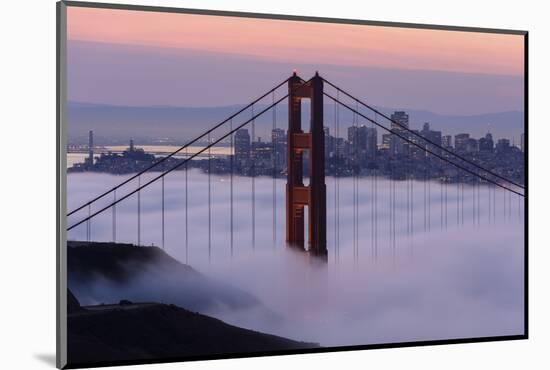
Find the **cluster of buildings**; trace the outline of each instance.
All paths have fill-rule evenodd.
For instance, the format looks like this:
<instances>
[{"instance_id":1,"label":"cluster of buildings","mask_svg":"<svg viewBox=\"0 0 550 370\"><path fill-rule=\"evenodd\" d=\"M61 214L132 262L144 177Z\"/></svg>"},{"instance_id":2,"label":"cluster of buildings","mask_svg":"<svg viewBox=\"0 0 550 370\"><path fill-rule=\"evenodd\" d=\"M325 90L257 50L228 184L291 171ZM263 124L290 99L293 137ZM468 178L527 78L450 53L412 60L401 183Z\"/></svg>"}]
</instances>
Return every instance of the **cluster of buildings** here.
<instances>
[{"instance_id":1,"label":"cluster of buildings","mask_svg":"<svg viewBox=\"0 0 550 370\"><path fill-rule=\"evenodd\" d=\"M143 149L135 147L133 140L130 140L128 148L121 153L103 152L98 156L94 154L93 133L91 130L89 136L89 143L87 147L88 154L85 158L83 162L75 164L67 170L69 173L76 172L100 172L116 174L125 174L136 173L146 169L158 160L158 157L150 153L146 153ZM180 162L182 159L172 158L168 158L161 164L155 167L155 171L164 171L169 169ZM81 151L81 147L77 148L72 148L72 150L77 150Z\"/></svg>"},{"instance_id":2,"label":"cluster of buildings","mask_svg":"<svg viewBox=\"0 0 550 370\"><path fill-rule=\"evenodd\" d=\"M468 181L479 181L467 172L459 170L446 160L451 160L464 166L470 168L466 163L456 158L453 153L497 173L520 182L524 182L523 133L520 148L510 144L510 140L503 138L495 141L490 132L478 140L467 133L461 133L454 136L444 134L440 131L432 130L429 123L424 123L421 130L409 129L409 115L403 111L396 111L391 116L391 133L383 133L380 142L377 127L352 125L347 128L347 138L332 135L329 128L325 126L325 167L327 176L379 175L397 179L412 178L419 179L436 178L445 182ZM285 130L273 129L271 135L271 142L262 142L260 138L253 141L247 129L239 129L234 136L235 155L232 170L244 175L270 175L285 176L287 139ZM218 159L217 171L221 173L232 169L223 166L223 160ZM304 170L307 171L307 152L304 163Z\"/></svg>"},{"instance_id":3,"label":"cluster of buildings","mask_svg":"<svg viewBox=\"0 0 550 370\"><path fill-rule=\"evenodd\" d=\"M502 138L495 141L490 132L478 140L467 133L462 133L452 136L433 129L425 122L421 130L409 129L409 115L403 111L396 111L391 116L391 133L385 133L379 138L377 127L352 125L347 128L347 138L331 134L329 128L325 126L325 170L327 176L382 176L394 179L437 179L443 182L467 182L480 180L465 171L457 169L449 160L468 168L473 168L453 155L454 153L491 171L520 183L524 183L523 133L520 148L510 144L510 140ZM286 176L287 149L287 136L285 130L278 128L271 130L271 141L262 141L260 137L253 139L248 130L243 128L238 130L231 139L234 150L233 155L194 160L187 163L189 167L222 174L231 172L246 176L271 176L282 177ZM127 173L139 171L151 165L157 158L134 147L132 142L129 148L122 154L103 154L94 161L92 151L85 163L73 167L72 171L94 171L116 173ZM166 170L183 159L171 158L154 170ZM307 151L304 156L304 172L308 173ZM89 145L93 145L91 133Z\"/></svg>"}]
</instances>

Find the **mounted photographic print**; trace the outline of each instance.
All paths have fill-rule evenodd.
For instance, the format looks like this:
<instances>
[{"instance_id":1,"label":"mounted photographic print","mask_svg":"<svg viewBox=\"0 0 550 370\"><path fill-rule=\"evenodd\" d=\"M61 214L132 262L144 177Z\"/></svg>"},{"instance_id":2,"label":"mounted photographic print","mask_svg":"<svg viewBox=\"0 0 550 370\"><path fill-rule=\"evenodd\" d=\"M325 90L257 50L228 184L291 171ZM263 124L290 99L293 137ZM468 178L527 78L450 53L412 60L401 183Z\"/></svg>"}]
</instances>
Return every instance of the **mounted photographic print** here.
<instances>
[{"instance_id":1,"label":"mounted photographic print","mask_svg":"<svg viewBox=\"0 0 550 370\"><path fill-rule=\"evenodd\" d=\"M527 110L527 32L336 19L61 1L58 8L58 368L69 368L274 355L527 338Z\"/></svg>"}]
</instances>

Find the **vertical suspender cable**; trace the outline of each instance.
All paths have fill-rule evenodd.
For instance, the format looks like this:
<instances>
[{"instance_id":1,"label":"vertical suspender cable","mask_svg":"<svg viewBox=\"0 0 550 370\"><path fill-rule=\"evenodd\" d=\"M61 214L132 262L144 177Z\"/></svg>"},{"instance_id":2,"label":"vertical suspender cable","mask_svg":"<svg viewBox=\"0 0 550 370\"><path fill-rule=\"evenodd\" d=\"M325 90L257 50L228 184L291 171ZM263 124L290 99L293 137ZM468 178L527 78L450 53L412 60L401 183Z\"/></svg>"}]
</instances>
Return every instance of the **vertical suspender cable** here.
<instances>
[{"instance_id":1,"label":"vertical suspender cable","mask_svg":"<svg viewBox=\"0 0 550 370\"><path fill-rule=\"evenodd\" d=\"M137 195L137 211L138 215L137 220L137 243L139 247L141 244L141 190L138 190ZM142 187L141 186L141 176L138 176L138 188Z\"/></svg>"},{"instance_id":2,"label":"vertical suspender cable","mask_svg":"<svg viewBox=\"0 0 550 370\"><path fill-rule=\"evenodd\" d=\"M277 162L277 144L276 123L276 107L274 105L272 113L272 168L273 166L272 173L273 177L272 182L272 197L273 195L272 204L272 220L273 246L275 246L276 240L276 220L277 214L276 195L277 197L276 188ZM272 93L272 104L275 104L275 90Z\"/></svg>"},{"instance_id":3,"label":"vertical suspender cable","mask_svg":"<svg viewBox=\"0 0 550 370\"><path fill-rule=\"evenodd\" d=\"M375 210L374 221L374 231L375 237L374 236L375 245L375 249L374 247L375 254L374 256L376 261L378 254L378 216L377 192L378 184L377 186L378 178L377 180L378 170L378 164L376 163L377 159L378 145L378 136L377 131L374 131L371 133L375 135L374 145L375 143L374 150L374 159L375 163L374 168L374 182L375 186L374 195ZM375 111L375 121L377 123L378 115ZM373 130L376 130L373 123L372 125Z\"/></svg>"},{"instance_id":4,"label":"vertical suspender cable","mask_svg":"<svg viewBox=\"0 0 550 370\"><path fill-rule=\"evenodd\" d=\"M465 177L462 181L461 179L461 225L465 224L464 223L464 183L466 180L466 178Z\"/></svg>"},{"instance_id":5,"label":"vertical suspender cable","mask_svg":"<svg viewBox=\"0 0 550 370\"><path fill-rule=\"evenodd\" d=\"M481 218L480 220L481 212L480 214L481 206L481 195L480 197L481 189L481 182L478 180L476 184L477 190L477 215L478 225L481 225Z\"/></svg>"},{"instance_id":6,"label":"vertical suspender cable","mask_svg":"<svg viewBox=\"0 0 550 370\"><path fill-rule=\"evenodd\" d=\"M476 223L476 188L475 179L472 175L472 218L473 216L472 221L475 226Z\"/></svg>"},{"instance_id":7,"label":"vertical suspender cable","mask_svg":"<svg viewBox=\"0 0 550 370\"><path fill-rule=\"evenodd\" d=\"M251 126L252 130L251 147L251 172L252 180L251 178L252 188L252 195L251 193L252 199L252 248L255 249L255 161L256 157L255 144L255 120L253 119ZM251 109L252 117L254 117L254 106L252 105Z\"/></svg>"},{"instance_id":8,"label":"vertical suspender cable","mask_svg":"<svg viewBox=\"0 0 550 370\"><path fill-rule=\"evenodd\" d=\"M117 200L116 192L116 188L113 193L113 196L115 204L113 206L113 211L112 218L113 216L112 223L113 223L112 227L113 237L112 235L113 243L116 243L116 198Z\"/></svg>"},{"instance_id":9,"label":"vertical suspender cable","mask_svg":"<svg viewBox=\"0 0 550 370\"><path fill-rule=\"evenodd\" d=\"M410 173L410 194L411 192L410 199L410 222L411 246L412 248L412 237L414 233L414 220L413 216L414 206L414 179L416 178L415 174L416 164L416 155L415 148L412 148L411 152Z\"/></svg>"},{"instance_id":10,"label":"vertical suspender cable","mask_svg":"<svg viewBox=\"0 0 550 370\"><path fill-rule=\"evenodd\" d=\"M334 220L333 218L334 224L334 254L335 262L337 259L337 222L336 224L337 218L336 214L337 200L337 175L338 165L337 161L338 157L337 138L337 121L338 105L335 101L334 106L334 138L332 141L332 152L334 157L333 159L334 163L333 172L334 180L333 178L334 184Z\"/></svg>"},{"instance_id":11,"label":"vertical suspender cable","mask_svg":"<svg viewBox=\"0 0 550 370\"><path fill-rule=\"evenodd\" d=\"M487 216L489 217L489 224L491 224L491 188L488 184L487 186L487 199L489 203L489 207L487 207L489 210L489 212L487 212Z\"/></svg>"},{"instance_id":12,"label":"vertical suspender cable","mask_svg":"<svg viewBox=\"0 0 550 370\"><path fill-rule=\"evenodd\" d=\"M88 219L86 223L87 223L87 237L86 237L88 242L92 241L91 240L91 219L89 218L91 214L91 206L92 205L88 204Z\"/></svg>"},{"instance_id":13,"label":"vertical suspender cable","mask_svg":"<svg viewBox=\"0 0 550 370\"><path fill-rule=\"evenodd\" d=\"M337 217L336 226L337 224L336 233L336 246L338 258L337 256L337 263L340 259L340 213L340 178L339 173L340 175L340 169L337 165L336 172L336 194L337 198L336 209L336 219ZM337 108L337 119L336 123L337 131L337 156L338 164L341 164L340 149L339 143L340 133L340 108L339 104L336 104ZM337 97L339 100L339 90L337 90Z\"/></svg>"},{"instance_id":14,"label":"vertical suspender cable","mask_svg":"<svg viewBox=\"0 0 550 370\"><path fill-rule=\"evenodd\" d=\"M389 160L390 164L390 172L389 181L390 183L388 188L389 194L389 241L390 247L393 252L393 172L394 174L393 165L393 161L392 159L393 155L394 143L391 142L395 139L392 137L390 137L390 156Z\"/></svg>"},{"instance_id":15,"label":"vertical suspender cable","mask_svg":"<svg viewBox=\"0 0 550 370\"><path fill-rule=\"evenodd\" d=\"M391 182L392 194L392 245L392 261L395 262L396 252L396 183L394 179L394 168L392 164L392 178Z\"/></svg>"},{"instance_id":16,"label":"vertical suspender cable","mask_svg":"<svg viewBox=\"0 0 550 370\"><path fill-rule=\"evenodd\" d=\"M234 181L233 177L234 153L234 134L230 134L230 145L231 149L230 156L230 254L233 258L234 238L234 223L233 215L234 217L233 208L234 206L233 201L233 197L234 185L233 181ZM230 121L230 133L233 129L232 119Z\"/></svg>"},{"instance_id":17,"label":"vertical suspender cable","mask_svg":"<svg viewBox=\"0 0 550 370\"><path fill-rule=\"evenodd\" d=\"M188 172L189 168L188 167L188 163L186 163L185 166L185 257L186 263L187 265L189 261L188 256L189 258L188 248L189 250L188 225ZM185 150L186 156L187 159L188 157L188 150L187 146Z\"/></svg>"},{"instance_id":18,"label":"vertical suspender cable","mask_svg":"<svg viewBox=\"0 0 550 370\"><path fill-rule=\"evenodd\" d=\"M359 167L358 160L359 142L359 128L357 123L358 119L356 113L353 113L353 123L355 127L355 130L353 138L353 143L355 148L354 152L353 165L353 229L354 261L357 262L357 251L358 247L357 232L357 171Z\"/></svg>"},{"instance_id":19,"label":"vertical suspender cable","mask_svg":"<svg viewBox=\"0 0 550 370\"><path fill-rule=\"evenodd\" d=\"M428 180L427 184L428 188L428 200L427 198L428 204L428 208L427 206L428 212L428 231L432 230L431 229L431 174L428 167L427 167L426 172L427 170Z\"/></svg>"},{"instance_id":20,"label":"vertical suspender cable","mask_svg":"<svg viewBox=\"0 0 550 370\"><path fill-rule=\"evenodd\" d=\"M511 220L512 220L512 193L508 192L508 219Z\"/></svg>"},{"instance_id":21,"label":"vertical suspender cable","mask_svg":"<svg viewBox=\"0 0 550 370\"><path fill-rule=\"evenodd\" d=\"M162 176L161 181L161 187L162 187L161 191L162 215L162 235L161 244L163 249L165 249L165 178L166 177Z\"/></svg>"},{"instance_id":22,"label":"vertical suspender cable","mask_svg":"<svg viewBox=\"0 0 550 370\"><path fill-rule=\"evenodd\" d=\"M369 200L371 205L370 220L370 225L371 255L371 259L375 260L374 259L374 231L374 201L375 197L374 192L374 185L375 177L373 172L369 171L369 174L371 182L371 188ZM372 159L370 157L371 151L368 150L371 146L367 145L367 164L370 164ZM375 127L371 122L371 128ZM375 114L375 121L376 119L376 112ZM370 134L372 135L372 130ZM371 165L367 167L372 167Z\"/></svg>"},{"instance_id":23,"label":"vertical suspender cable","mask_svg":"<svg viewBox=\"0 0 550 370\"><path fill-rule=\"evenodd\" d=\"M504 210L503 208L504 216L504 220L507 221L508 217L508 210L509 204L507 204L507 196L506 191L503 190Z\"/></svg>"},{"instance_id":24,"label":"vertical suspender cable","mask_svg":"<svg viewBox=\"0 0 550 370\"><path fill-rule=\"evenodd\" d=\"M441 218L439 221L441 222L439 222L441 226L441 230L443 230L443 222L444 224L443 215L443 207L444 209L443 200L443 175L439 180L439 192L440 194L439 203L441 210ZM440 160L440 168L443 168L443 161Z\"/></svg>"},{"instance_id":25,"label":"vertical suspender cable","mask_svg":"<svg viewBox=\"0 0 550 370\"><path fill-rule=\"evenodd\" d=\"M410 153L410 144L404 142L403 145L406 145L407 151L407 155L405 167L406 187L406 209L407 217L406 215L407 233L407 237L410 238ZM406 137L409 137L408 133Z\"/></svg>"},{"instance_id":26,"label":"vertical suspender cable","mask_svg":"<svg viewBox=\"0 0 550 370\"><path fill-rule=\"evenodd\" d=\"M460 171L458 168L456 171L456 225L458 226L460 218Z\"/></svg>"},{"instance_id":27,"label":"vertical suspender cable","mask_svg":"<svg viewBox=\"0 0 550 370\"><path fill-rule=\"evenodd\" d=\"M444 178L445 196L445 229L447 229L448 225L448 188L447 181L447 177L445 174Z\"/></svg>"},{"instance_id":28,"label":"vertical suspender cable","mask_svg":"<svg viewBox=\"0 0 550 370\"><path fill-rule=\"evenodd\" d=\"M211 246L212 248L211 241L211 235L212 237L211 228L211 206L212 208L211 201L211 150L209 147L208 152L208 261L210 264L211 260ZM210 133L208 133L207 141L209 146L211 141L210 138Z\"/></svg>"},{"instance_id":29,"label":"vertical suspender cable","mask_svg":"<svg viewBox=\"0 0 550 370\"><path fill-rule=\"evenodd\" d=\"M424 198L423 196L424 204L424 232L428 231L427 230L427 170L425 166L424 171L424 181L423 185L424 189ZM425 160L426 160L425 156L424 159ZM426 162L425 165L426 167Z\"/></svg>"},{"instance_id":30,"label":"vertical suspender cable","mask_svg":"<svg viewBox=\"0 0 550 370\"><path fill-rule=\"evenodd\" d=\"M521 220L521 196L518 195L517 197L518 201L518 220Z\"/></svg>"},{"instance_id":31,"label":"vertical suspender cable","mask_svg":"<svg viewBox=\"0 0 550 370\"><path fill-rule=\"evenodd\" d=\"M491 186L492 194L493 202L492 200L493 206L493 222L496 222L496 188L495 186Z\"/></svg>"}]
</instances>

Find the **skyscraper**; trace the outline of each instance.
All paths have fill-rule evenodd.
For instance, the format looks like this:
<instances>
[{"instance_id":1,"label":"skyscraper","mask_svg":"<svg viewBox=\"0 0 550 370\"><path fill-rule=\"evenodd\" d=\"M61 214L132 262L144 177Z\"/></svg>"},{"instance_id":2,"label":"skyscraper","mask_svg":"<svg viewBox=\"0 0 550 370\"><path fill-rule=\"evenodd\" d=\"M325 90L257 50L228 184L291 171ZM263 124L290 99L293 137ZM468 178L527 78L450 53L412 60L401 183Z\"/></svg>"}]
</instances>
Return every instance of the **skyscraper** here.
<instances>
[{"instance_id":1,"label":"skyscraper","mask_svg":"<svg viewBox=\"0 0 550 370\"><path fill-rule=\"evenodd\" d=\"M418 144L426 145L428 149L432 152L437 154L441 154L441 150L440 150L439 146L442 146L442 135L441 131L437 131L431 130L428 122L425 122L422 130L420 133L420 135L428 140L435 145L422 141ZM425 152L426 156L429 156L429 153Z\"/></svg>"},{"instance_id":2,"label":"skyscraper","mask_svg":"<svg viewBox=\"0 0 550 370\"><path fill-rule=\"evenodd\" d=\"M479 145L478 140L477 140L473 138L469 138L466 143L466 152L471 153L479 151Z\"/></svg>"},{"instance_id":3,"label":"skyscraper","mask_svg":"<svg viewBox=\"0 0 550 370\"><path fill-rule=\"evenodd\" d=\"M502 138L497 141L496 147L496 151L500 153L502 153L506 152L510 150L510 140Z\"/></svg>"},{"instance_id":4,"label":"skyscraper","mask_svg":"<svg viewBox=\"0 0 550 370\"><path fill-rule=\"evenodd\" d=\"M330 131L329 127L324 127L324 151L325 159L330 157L333 147L332 137L330 135Z\"/></svg>"},{"instance_id":5,"label":"skyscraper","mask_svg":"<svg viewBox=\"0 0 550 370\"><path fill-rule=\"evenodd\" d=\"M450 135L446 135L442 136L442 146L448 149L451 148L452 148L452 136Z\"/></svg>"},{"instance_id":6,"label":"skyscraper","mask_svg":"<svg viewBox=\"0 0 550 370\"><path fill-rule=\"evenodd\" d=\"M235 134L235 158L238 165L242 166L246 166L250 159L251 138L247 129L238 129Z\"/></svg>"},{"instance_id":7,"label":"skyscraper","mask_svg":"<svg viewBox=\"0 0 550 370\"><path fill-rule=\"evenodd\" d=\"M277 128L272 130L271 137L273 147L275 151L274 155L277 168L281 168L285 165L286 161L286 135L284 129Z\"/></svg>"},{"instance_id":8,"label":"skyscraper","mask_svg":"<svg viewBox=\"0 0 550 370\"><path fill-rule=\"evenodd\" d=\"M357 165L359 163L361 154L361 149L359 145L359 127L354 126L350 126L347 131L348 133L348 140L346 154L350 161L353 165Z\"/></svg>"},{"instance_id":9,"label":"skyscraper","mask_svg":"<svg viewBox=\"0 0 550 370\"><path fill-rule=\"evenodd\" d=\"M94 162L94 153L93 149L94 147L93 132L91 129L89 132L89 136L88 151L89 153L87 161L90 166L93 166Z\"/></svg>"},{"instance_id":10,"label":"skyscraper","mask_svg":"<svg viewBox=\"0 0 550 370\"><path fill-rule=\"evenodd\" d=\"M382 143L380 148L389 150L390 149L392 136L392 135L388 133L382 135Z\"/></svg>"},{"instance_id":11,"label":"skyscraper","mask_svg":"<svg viewBox=\"0 0 550 370\"><path fill-rule=\"evenodd\" d=\"M376 159L377 147L377 129L373 127L371 128L366 128L366 135L365 141L366 141L365 145L366 155L367 159L372 160Z\"/></svg>"},{"instance_id":12,"label":"skyscraper","mask_svg":"<svg viewBox=\"0 0 550 370\"><path fill-rule=\"evenodd\" d=\"M349 144L352 148L352 150L358 146L359 138L359 127L354 126L350 126L347 131L348 135L348 140Z\"/></svg>"},{"instance_id":13,"label":"skyscraper","mask_svg":"<svg viewBox=\"0 0 550 370\"><path fill-rule=\"evenodd\" d=\"M479 150L483 152L492 152L494 148L494 144L493 139L491 133L487 133L485 137L479 139Z\"/></svg>"},{"instance_id":14,"label":"skyscraper","mask_svg":"<svg viewBox=\"0 0 550 370\"><path fill-rule=\"evenodd\" d=\"M468 140L470 139L470 135L467 133L463 133L455 135L455 150L458 152L466 152L467 150Z\"/></svg>"},{"instance_id":15,"label":"skyscraper","mask_svg":"<svg viewBox=\"0 0 550 370\"><path fill-rule=\"evenodd\" d=\"M391 124L391 131L400 136L404 138L410 138L407 130L409 126L409 117L407 113L403 111L395 111L391 116L392 123ZM390 152L393 154L406 154L409 146L408 142L404 140L396 135L392 135L390 143Z\"/></svg>"},{"instance_id":16,"label":"skyscraper","mask_svg":"<svg viewBox=\"0 0 550 370\"><path fill-rule=\"evenodd\" d=\"M284 142L286 137L284 129L276 128L272 130L271 137L272 143L277 144Z\"/></svg>"}]
</instances>

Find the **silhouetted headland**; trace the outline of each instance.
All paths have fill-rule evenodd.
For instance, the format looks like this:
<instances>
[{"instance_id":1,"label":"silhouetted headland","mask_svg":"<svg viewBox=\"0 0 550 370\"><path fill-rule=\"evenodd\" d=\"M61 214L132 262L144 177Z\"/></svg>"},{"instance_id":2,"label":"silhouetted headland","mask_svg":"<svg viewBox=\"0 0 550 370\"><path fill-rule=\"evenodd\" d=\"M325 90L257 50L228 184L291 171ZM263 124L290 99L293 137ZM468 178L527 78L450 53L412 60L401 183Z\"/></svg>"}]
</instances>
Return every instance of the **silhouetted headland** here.
<instances>
[{"instance_id":1,"label":"silhouetted headland","mask_svg":"<svg viewBox=\"0 0 550 370\"><path fill-rule=\"evenodd\" d=\"M68 317L68 347L69 361L71 365L134 360L165 359L237 353L246 353L300 349L318 347L318 344L295 341L230 325L219 320L172 305L153 303L135 303L128 301L122 301L118 304L81 307L73 297Z\"/></svg>"},{"instance_id":2,"label":"silhouetted headland","mask_svg":"<svg viewBox=\"0 0 550 370\"><path fill-rule=\"evenodd\" d=\"M221 308L238 311L253 308L262 312L266 320L281 320L252 295L234 287L211 279L187 265L181 263L157 247L142 247L126 244L69 241L67 246L68 254L68 351L70 365L135 360L164 359L223 354L291 350L318 347L318 344L297 341L234 326L204 314Z\"/></svg>"}]
</instances>

